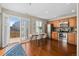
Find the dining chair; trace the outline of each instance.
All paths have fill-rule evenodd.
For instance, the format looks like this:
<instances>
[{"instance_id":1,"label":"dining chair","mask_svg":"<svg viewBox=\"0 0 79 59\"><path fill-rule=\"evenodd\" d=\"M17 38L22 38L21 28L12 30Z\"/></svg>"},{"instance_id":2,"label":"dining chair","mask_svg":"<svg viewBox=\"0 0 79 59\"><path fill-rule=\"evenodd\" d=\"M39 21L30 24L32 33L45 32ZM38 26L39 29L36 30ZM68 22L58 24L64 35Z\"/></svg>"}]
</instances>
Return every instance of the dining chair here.
<instances>
[{"instance_id":1,"label":"dining chair","mask_svg":"<svg viewBox=\"0 0 79 59\"><path fill-rule=\"evenodd\" d=\"M48 34L44 33L43 38L43 43L45 44L47 40L46 37L47 39L47 35Z\"/></svg>"},{"instance_id":2,"label":"dining chair","mask_svg":"<svg viewBox=\"0 0 79 59\"><path fill-rule=\"evenodd\" d=\"M42 35L38 34L37 39L37 46L40 46L42 37L40 36Z\"/></svg>"}]
</instances>

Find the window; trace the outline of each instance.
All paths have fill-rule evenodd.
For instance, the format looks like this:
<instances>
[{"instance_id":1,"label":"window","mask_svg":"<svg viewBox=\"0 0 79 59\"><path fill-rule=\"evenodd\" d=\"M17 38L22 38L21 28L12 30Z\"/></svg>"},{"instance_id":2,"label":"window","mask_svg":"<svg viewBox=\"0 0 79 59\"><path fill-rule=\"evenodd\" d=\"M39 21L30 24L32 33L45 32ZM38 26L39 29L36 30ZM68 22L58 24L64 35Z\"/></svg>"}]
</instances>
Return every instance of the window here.
<instances>
[{"instance_id":1,"label":"window","mask_svg":"<svg viewBox=\"0 0 79 59\"><path fill-rule=\"evenodd\" d=\"M41 33L42 31L42 21L36 21L36 33Z\"/></svg>"}]
</instances>

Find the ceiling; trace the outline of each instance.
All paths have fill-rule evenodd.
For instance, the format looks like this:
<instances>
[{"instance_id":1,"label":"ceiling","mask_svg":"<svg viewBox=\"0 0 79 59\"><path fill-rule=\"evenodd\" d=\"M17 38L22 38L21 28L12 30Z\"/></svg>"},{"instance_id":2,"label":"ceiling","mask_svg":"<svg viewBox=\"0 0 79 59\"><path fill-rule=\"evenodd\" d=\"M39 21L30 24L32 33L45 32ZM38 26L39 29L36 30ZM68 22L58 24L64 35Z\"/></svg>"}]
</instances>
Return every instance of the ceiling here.
<instances>
[{"instance_id":1,"label":"ceiling","mask_svg":"<svg viewBox=\"0 0 79 59\"><path fill-rule=\"evenodd\" d=\"M59 17L62 16L60 17L65 16L73 14L76 14L77 10L76 12L77 7L75 6L77 6L76 3L2 3L1 6L7 9L11 10L22 13L27 14L38 17L45 19L52 19L58 17Z\"/></svg>"}]
</instances>

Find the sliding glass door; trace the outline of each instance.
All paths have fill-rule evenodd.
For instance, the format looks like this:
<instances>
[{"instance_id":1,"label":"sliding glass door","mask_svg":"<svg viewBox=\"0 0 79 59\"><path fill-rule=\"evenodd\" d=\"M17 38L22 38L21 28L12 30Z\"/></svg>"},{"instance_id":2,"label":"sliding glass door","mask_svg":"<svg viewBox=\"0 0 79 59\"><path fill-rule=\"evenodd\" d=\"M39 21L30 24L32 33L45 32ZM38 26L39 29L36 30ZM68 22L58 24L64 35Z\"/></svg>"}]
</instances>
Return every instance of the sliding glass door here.
<instances>
[{"instance_id":1,"label":"sliding glass door","mask_svg":"<svg viewBox=\"0 0 79 59\"><path fill-rule=\"evenodd\" d=\"M10 28L10 40L11 44L13 42L20 42L27 39L28 37L28 24L29 20L28 19L15 16L10 16L9 20L10 22L10 26L9 24ZM11 41L12 41L12 42L11 43Z\"/></svg>"},{"instance_id":2,"label":"sliding glass door","mask_svg":"<svg viewBox=\"0 0 79 59\"><path fill-rule=\"evenodd\" d=\"M9 43L18 42L22 41L20 39L20 17L15 16L11 15L10 17L9 15L9 21L10 33L10 38Z\"/></svg>"},{"instance_id":3,"label":"sliding glass door","mask_svg":"<svg viewBox=\"0 0 79 59\"><path fill-rule=\"evenodd\" d=\"M29 30L28 32L29 28L29 19L16 16L12 15L9 15L5 13L3 13L2 16L2 41L0 45L2 45L2 47L4 47L10 43L19 42L24 41L22 40L27 40L28 38L28 34Z\"/></svg>"},{"instance_id":4,"label":"sliding glass door","mask_svg":"<svg viewBox=\"0 0 79 59\"><path fill-rule=\"evenodd\" d=\"M25 18L23 18L22 17L20 26L21 32L20 30L21 34L20 33L21 40L27 40L28 38L28 28L29 20Z\"/></svg>"}]
</instances>

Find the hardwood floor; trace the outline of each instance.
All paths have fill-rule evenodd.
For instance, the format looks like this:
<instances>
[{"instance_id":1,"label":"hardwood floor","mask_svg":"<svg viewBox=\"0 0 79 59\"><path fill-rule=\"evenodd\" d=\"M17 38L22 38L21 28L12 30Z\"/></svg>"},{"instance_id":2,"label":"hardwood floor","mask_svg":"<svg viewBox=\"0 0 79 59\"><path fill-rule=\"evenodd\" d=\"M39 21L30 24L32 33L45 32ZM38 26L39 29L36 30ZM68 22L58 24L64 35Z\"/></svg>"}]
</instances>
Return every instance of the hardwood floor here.
<instances>
[{"instance_id":1,"label":"hardwood floor","mask_svg":"<svg viewBox=\"0 0 79 59\"><path fill-rule=\"evenodd\" d=\"M38 41L39 44L40 42L42 43L38 45L36 41L31 41L30 43L30 41L24 44L23 45L24 48L26 52L26 55L31 56L76 56L76 46L74 45L69 44L58 41L52 40L47 40L45 43L41 41Z\"/></svg>"},{"instance_id":2,"label":"hardwood floor","mask_svg":"<svg viewBox=\"0 0 79 59\"><path fill-rule=\"evenodd\" d=\"M60 41L50 40L45 40L45 42L40 40L39 42L38 40L38 45L36 40L34 40L36 41L32 40L34 41L29 41L23 44L22 45L25 51L27 56L76 56L77 51L76 53L77 50L75 49L77 49L75 45L67 44ZM3 55L4 54L4 50L6 49L0 49L0 55Z\"/></svg>"},{"instance_id":3,"label":"hardwood floor","mask_svg":"<svg viewBox=\"0 0 79 59\"><path fill-rule=\"evenodd\" d=\"M0 49L0 55L1 57L4 53L4 49Z\"/></svg>"}]
</instances>

